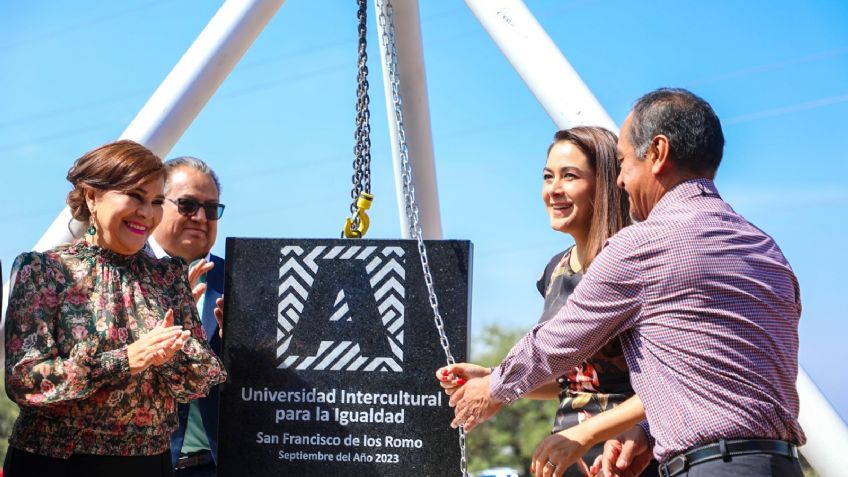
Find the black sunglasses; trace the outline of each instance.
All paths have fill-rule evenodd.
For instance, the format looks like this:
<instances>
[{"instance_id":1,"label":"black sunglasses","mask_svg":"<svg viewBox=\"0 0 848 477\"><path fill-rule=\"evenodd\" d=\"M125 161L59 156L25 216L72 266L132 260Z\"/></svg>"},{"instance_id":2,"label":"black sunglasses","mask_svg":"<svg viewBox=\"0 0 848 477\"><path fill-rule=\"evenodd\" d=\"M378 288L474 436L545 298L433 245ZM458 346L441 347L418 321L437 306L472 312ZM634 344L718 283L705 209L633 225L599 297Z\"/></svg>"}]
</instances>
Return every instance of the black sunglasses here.
<instances>
[{"instance_id":1,"label":"black sunglasses","mask_svg":"<svg viewBox=\"0 0 848 477\"><path fill-rule=\"evenodd\" d=\"M193 199L185 198L179 198L175 200L169 198L168 200L176 205L180 214L189 217L193 217L199 208L203 208L207 220L215 221L221 218L223 214L225 206L224 204L216 203L201 203Z\"/></svg>"}]
</instances>

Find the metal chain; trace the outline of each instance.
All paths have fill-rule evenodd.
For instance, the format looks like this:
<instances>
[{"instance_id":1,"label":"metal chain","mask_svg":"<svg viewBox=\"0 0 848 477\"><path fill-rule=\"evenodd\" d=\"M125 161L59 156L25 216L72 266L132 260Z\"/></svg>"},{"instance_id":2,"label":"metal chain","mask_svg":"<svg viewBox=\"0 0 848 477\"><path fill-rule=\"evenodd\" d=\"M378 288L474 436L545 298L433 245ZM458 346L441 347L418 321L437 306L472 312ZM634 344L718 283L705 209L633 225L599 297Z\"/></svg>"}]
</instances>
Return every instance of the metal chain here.
<instances>
[{"instance_id":1,"label":"metal chain","mask_svg":"<svg viewBox=\"0 0 848 477\"><path fill-rule=\"evenodd\" d=\"M419 217L419 211L415 196L415 192L412 177L412 168L409 158L404 126L403 121L402 100L399 89L399 76L397 64L398 60L396 47L393 9L390 0L375 0L377 5L380 10L379 21L383 33L381 38L389 71L394 110L402 168L402 176L405 211L410 224L410 235L416 240L429 297L429 302L434 314L434 321L439 334L440 343L445 354L447 363L451 365L455 363L445 331L444 324L440 311L423 236L423 232ZM468 477L466 446L466 434L461 426L458 431L461 454L460 468L463 477Z\"/></svg>"},{"instance_id":2,"label":"metal chain","mask_svg":"<svg viewBox=\"0 0 848 477\"><path fill-rule=\"evenodd\" d=\"M370 162L371 161L370 118L368 88L367 45L366 41L367 23L367 0L358 0L358 62L355 141L354 154L351 199L350 211L352 215L354 228L359 228L359 218L357 214L357 200L362 192L371 192Z\"/></svg>"}]
</instances>

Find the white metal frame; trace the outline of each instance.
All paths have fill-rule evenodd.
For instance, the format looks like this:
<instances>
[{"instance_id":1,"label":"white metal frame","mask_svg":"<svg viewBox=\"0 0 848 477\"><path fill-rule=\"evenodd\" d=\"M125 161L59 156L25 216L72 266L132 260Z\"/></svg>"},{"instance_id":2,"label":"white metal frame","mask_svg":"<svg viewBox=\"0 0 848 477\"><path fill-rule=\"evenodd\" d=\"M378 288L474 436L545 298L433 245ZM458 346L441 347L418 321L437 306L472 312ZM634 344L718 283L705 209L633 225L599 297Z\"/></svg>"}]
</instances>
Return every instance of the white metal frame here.
<instances>
[{"instance_id":1,"label":"white metal frame","mask_svg":"<svg viewBox=\"0 0 848 477\"><path fill-rule=\"evenodd\" d=\"M579 125L603 127L613 131L619 131L616 124L570 64L522 1L518 0L465 0L466 4L525 83L555 124L561 129Z\"/></svg>"},{"instance_id":2,"label":"white metal frame","mask_svg":"<svg viewBox=\"0 0 848 477\"><path fill-rule=\"evenodd\" d=\"M165 157L274 15L285 0L227 0L221 7L122 134L119 139L130 139L143 144L160 157ZM43 252L60 244L70 242L81 235L85 225L73 219L69 209L66 205L32 249ZM3 286L3 307L1 320L5 320L5 308L8 302L9 282ZM0 339L0 357L4 357L4 340ZM0 331L4 325L0 320Z\"/></svg>"},{"instance_id":3,"label":"white metal frame","mask_svg":"<svg viewBox=\"0 0 848 477\"><path fill-rule=\"evenodd\" d=\"M121 135L119 139L130 139L144 145L160 157L165 157L277 11L285 0L227 0L218 11ZM67 206L55 220L34 247L36 251L47 250L59 244L69 242L81 233L83 225L73 220Z\"/></svg>"},{"instance_id":4,"label":"white metal frame","mask_svg":"<svg viewBox=\"0 0 848 477\"><path fill-rule=\"evenodd\" d=\"M442 239L442 229L433 151L428 98L419 15L418 0L405 0L393 2L398 69L400 80L399 92L403 102L404 127L409 159L414 172L413 181L424 239ZM409 221L406 211L403 189L402 169L394 107L393 92L386 57L385 46L382 41L384 31L380 19L379 3L375 0L375 11L381 58L389 130L391 140L396 193L402 238L411 238Z\"/></svg>"},{"instance_id":5,"label":"white metal frame","mask_svg":"<svg viewBox=\"0 0 848 477\"><path fill-rule=\"evenodd\" d=\"M166 155L285 0L227 0L121 136L144 144L161 157ZM563 128L579 125L598 125L617 132L617 126L521 0L465 0L467 5L487 31L557 126ZM417 0L394 0L396 37L406 133L423 228L427 239L441 239L442 232L435 171ZM802 407L800 420L807 433L808 442L801 450L809 462L822 477L840 475L844 470L839 458L848 448L848 428L805 372L800 368L797 385ZM409 238L409 225L404 210L396 133L393 121L392 91L383 54L384 81L392 142L402 237ZM77 236L83 225L73 222L66 207L54 221L35 246L34 250L44 250L73 239L69 226Z\"/></svg>"}]
</instances>

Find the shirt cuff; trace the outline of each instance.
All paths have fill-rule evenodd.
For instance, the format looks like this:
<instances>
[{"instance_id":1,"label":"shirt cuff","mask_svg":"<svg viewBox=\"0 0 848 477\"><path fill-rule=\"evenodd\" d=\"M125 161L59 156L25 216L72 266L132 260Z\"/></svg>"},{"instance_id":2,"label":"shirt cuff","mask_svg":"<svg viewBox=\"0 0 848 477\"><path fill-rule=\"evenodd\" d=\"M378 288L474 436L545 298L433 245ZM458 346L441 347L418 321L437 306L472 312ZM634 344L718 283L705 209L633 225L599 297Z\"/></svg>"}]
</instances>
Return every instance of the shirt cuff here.
<instances>
[{"instance_id":1,"label":"shirt cuff","mask_svg":"<svg viewBox=\"0 0 848 477\"><path fill-rule=\"evenodd\" d=\"M127 347L125 347L109 351L103 352L94 357L95 362L91 369L91 379L95 382L112 382L129 374L129 364L128 360Z\"/></svg>"},{"instance_id":2,"label":"shirt cuff","mask_svg":"<svg viewBox=\"0 0 848 477\"><path fill-rule=\"evenodd\" d=\"M503 382L502 369L502 365L497 366L491 374L490 387L490 394L496 399L506 404L510 404L521 397L525 393L520 387L507 385Z\"/></svg>"}]
</instances>

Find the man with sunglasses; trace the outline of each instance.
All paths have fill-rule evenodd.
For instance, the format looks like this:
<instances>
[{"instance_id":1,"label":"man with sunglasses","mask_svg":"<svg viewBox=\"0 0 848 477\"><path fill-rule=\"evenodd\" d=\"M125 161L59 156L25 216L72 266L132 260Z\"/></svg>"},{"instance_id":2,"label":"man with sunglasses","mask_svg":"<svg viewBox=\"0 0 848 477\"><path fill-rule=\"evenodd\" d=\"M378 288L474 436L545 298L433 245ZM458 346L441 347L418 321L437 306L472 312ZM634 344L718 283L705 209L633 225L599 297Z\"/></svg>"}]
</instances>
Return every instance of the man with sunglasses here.
<instances>
[{"instance_id":1,"label":"man with sunglasses","mask_svg":"<svg viewBox=\"0 0 848 477\"><path fill-rule=\"evenodd\" d=\"M221 186L216 174L204 161L191 157L178 157L165 162L168 174L165 186L165 198L163 218L151 237L149 245L156 257L173 256L180 257L194 265L190 274L193 286L196 278L195 294L203 326L211 347L215 352L220 353L221 347L218 325L214 313L217 299L223 296L224 274L224 260L210 253L216 239L218 221L224 212L224 205L219 202ZM214 476L217 456L218 406L219 394L216 386L206 397L178 407L179 427L172 436L172 461L175 467L177 476Z\"/></svg>"}]
</instances>

